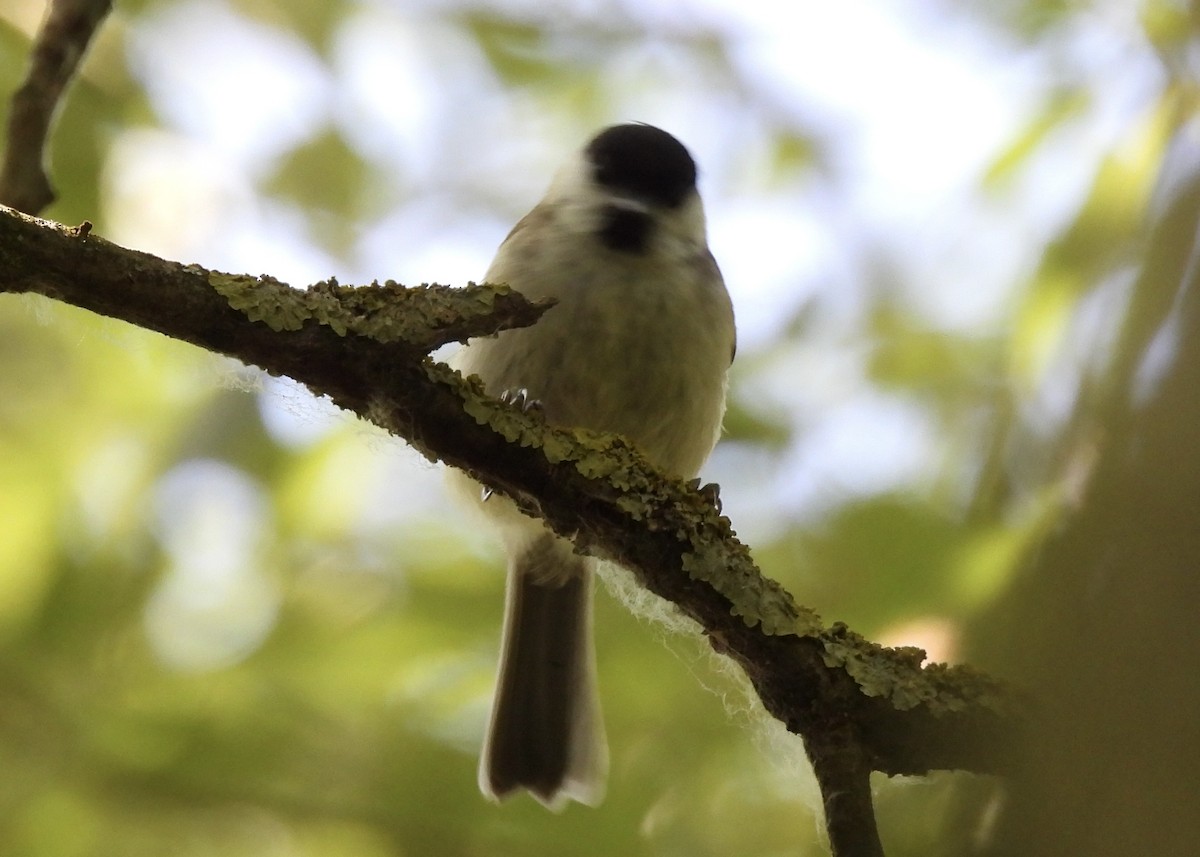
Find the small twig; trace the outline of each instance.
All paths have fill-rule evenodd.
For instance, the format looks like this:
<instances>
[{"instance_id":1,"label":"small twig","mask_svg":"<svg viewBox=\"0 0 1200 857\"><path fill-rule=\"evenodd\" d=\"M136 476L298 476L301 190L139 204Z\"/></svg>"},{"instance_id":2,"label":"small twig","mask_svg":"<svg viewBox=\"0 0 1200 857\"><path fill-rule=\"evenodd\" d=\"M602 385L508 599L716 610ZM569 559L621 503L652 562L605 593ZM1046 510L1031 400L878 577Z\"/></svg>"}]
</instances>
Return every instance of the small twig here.
<instances>
[{"instance_id":1,"label":"small twig","mask_svg":"<svg viewBox=\"0 0 1200 857\"><path fill-rule=\"evenodd\" d=\"M885 857L876 824L870 784L871 766L862 747L862 741L853 735L851 724L845 723L824 730L805 733L804 743L821 791L825 815L825 825L829 840L832 857Z\"/></svg>"},{"instance_id":2,"label":"small twig","mask_svg":"<svg viewBox=\"0 0 1200 857\"><path fill-rule=\"evenodd\" d=\"M0 203L34 215L54 201L55 195L46 172L45 151L50 129L65 89L73 77L97 28L111 8L111 0L52 0L35 41L26 78L14 95L7 130L7 145L0 173Z\"/></svg>"}]
</instances>

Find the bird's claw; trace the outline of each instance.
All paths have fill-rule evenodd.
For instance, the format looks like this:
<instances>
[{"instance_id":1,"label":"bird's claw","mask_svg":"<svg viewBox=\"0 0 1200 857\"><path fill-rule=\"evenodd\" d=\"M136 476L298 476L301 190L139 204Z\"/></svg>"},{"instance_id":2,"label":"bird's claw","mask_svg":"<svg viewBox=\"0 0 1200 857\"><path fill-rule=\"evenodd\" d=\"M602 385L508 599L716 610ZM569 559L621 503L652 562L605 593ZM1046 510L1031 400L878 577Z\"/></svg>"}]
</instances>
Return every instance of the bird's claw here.
<instances>
[{"instance_id":1,"label":"bird's claw","mask_svg":"<svg viewBox=\"0 0 1200 857\"><path fill-rule=\"evenodd\" d=\"M540 400L532 398L526 388L510 388L500 392L497 398L503 404L513 406L525 414L540 412L542 408ZM480 501L485 503L494 493L494 489L485 486L481 488Z\"/></svg>"},{"instance_id":2,"label":"bird's claw","mask_svg":"<svg viewBox=\"0 0 1200 857\"><path fill-rule=\"evenodd\" d=\"M700 480L696 479L693 487L713 505L720 515L723 511L723 504L720 495L720 487L718 483L712 482L700 486Z\"/></svg>"},{"instance_id":3,"label":"bird's claw","mask_svg":"<svg viewBox=\"0 0 1200 857\"><path fill-rule=\"evenodd\" d=\"M523 413L537 412L542 409L541 401L530 396L527 388L518 388L514 389L506 389L499 394L498 398L503 404L515 406Z\"/></svg>"}]
</instances>

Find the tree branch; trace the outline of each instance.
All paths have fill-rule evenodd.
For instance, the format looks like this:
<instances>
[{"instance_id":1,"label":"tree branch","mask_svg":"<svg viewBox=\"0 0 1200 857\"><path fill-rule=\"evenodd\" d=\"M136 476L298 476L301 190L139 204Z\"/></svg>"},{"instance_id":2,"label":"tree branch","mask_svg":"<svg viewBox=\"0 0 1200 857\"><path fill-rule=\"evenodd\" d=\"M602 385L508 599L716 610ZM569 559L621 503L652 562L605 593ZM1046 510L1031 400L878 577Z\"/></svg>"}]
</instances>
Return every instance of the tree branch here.
<instances>
[{"instance_id":1,"label":"tree branch","mask_svg":"<svg viewBox=\"0 0 1200 857\"><path fill-rule=\"evenodd\" d=\"M832 857L884 857L875 818L870 785L871 768L861 749L861 744L853 733L854 725L844 721L820 732L814 731L804 735L804 743L822 794L826 829L829 836Z\"/></svg>"},{"instance_id":2,"label":"tree branch","mask_svg":"<svg viewBox=\"0 0 1200 857\"><path fill-rule=\"evenodd\" d=\"M266 277L237 277L174 263L122 248L72 229L0 209L0 291L38 293L136 324L286 375L406 440L425 455L464 469L574 541L580 549L633 569L645 587L671 601L703 627L714 648L740 663L768 711L804 738L814 758L834 820L846 805L870 808L865 773L918 774L941 768L1003 772L1021 728L1023 703L1000 683L966 667L922 666L923 651L877 647L839 624L824 628L814 613L798 606L778 584L762 577L725 519L698 490L658 474L620 437L544 426L537 418L483 396L480 388L425 355L440 343L532 323L543 310L504 287L404 289L392 283L351 289L329 282L300 291ZM829 758L853 759L852 767L829 767Z\"/></svg>"},{"instance_id":3,"label":"tree branch","mask_svg":"<svg viewBox=\"0 0 1200 857\"><path fill-rule=\"evenodd\" d=\"M45 148L51 126L63 93L74 75L94 33L111 8L110 0L51 0L35 42L25 80L13 97L7 130L7 144L3 163L0 167L0 202L31 214L36 214L56 198L45 169Z\"/></svg>"}]
</instances>

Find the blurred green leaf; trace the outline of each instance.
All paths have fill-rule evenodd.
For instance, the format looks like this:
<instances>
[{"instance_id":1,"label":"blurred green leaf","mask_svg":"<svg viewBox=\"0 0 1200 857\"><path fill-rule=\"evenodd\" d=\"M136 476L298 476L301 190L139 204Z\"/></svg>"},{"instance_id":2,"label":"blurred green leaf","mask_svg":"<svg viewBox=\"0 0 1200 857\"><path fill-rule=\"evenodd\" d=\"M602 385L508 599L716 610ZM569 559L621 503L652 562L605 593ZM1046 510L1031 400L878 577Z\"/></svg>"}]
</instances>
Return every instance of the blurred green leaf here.
<instances>
[{"instance_id":1,"label":"blurred green leaf","mask_svg":"<svg viewBox=\"0 0 1200 857\"><path fill-rule=\"evenodd\" d=\"M791 440L792 431L782 416L773 417L742 405L734 398L730 402L724 419L722 436L724 440L751 443L770 449L781 449Z\"/></svg>"},{"instance_id":2,"label":"blurred green leaf","mask_svg":"<svg viewBox=\"0 0 1200 857\"><path fill-rule=\"evenodd\" d=\"M1120 266L1134 262L1146 206L1169 134L1168 115L1161 108L1145 112L1139 125L1132 128L1119 149L1105 157L1073 223L1048 247L1018 309L1011 347L1013 378L1028 385L1040 379L1062 340L1081 298Z\"/></svg>"},{"instance_id":3,"label":"blurred green leaf","mask_svg":"<svg viewBox=\"0 0 1200 857\"><path fill-rule=\"evenodd\" d=\"M921 321L892 304L879 303L869 318L872 347L868 363L869 376L882 386L912 391L927 397L969 396L978 403L980 386L990 383L1001 353L1001 342L977 335L966 335L930 329Z\"/></svg>"},{"instance_id":4,"label":"blurred green leaf","mask_svg":"<svg viewBox=\"0 0 1200 857\"><path fill-rule=\"evenodd\" d=\"M338 254L348 252L358 237L356 222L347 214L356 211L362 198L370 186L371 178L367 165L336 130L327 127L324 132L291 151L279 161L264 190L292 202L318 220L320 225L313 233L323 246Z\"/></svg>"},{"instance_id":5,"label":"blurred green leaf","mask_svg":"<svg viewBox=\"0 0 1200 857\"><path fill-rule=\"evenodd\" d=\"M497 74L507 85L516 87L549 82L561 68L561 64L547 53L547 33L541 26L531 23L507 19L489 14L476 12L466 16L463 21Z\"/></svg>"},{"instance_id":6,"label":"blurred green leaf","mask_svg":"<svg viewBox=\"0 0 1200 857\"><path fill-rule=\"evenodd\" d=\"M1085 111L1089 105L1089 98L1086 92L1076 89L1053 92L1044 105L1004 151L997 156L984 174L983 187L987 189L996 189L1010 184L1027 164L1029 159L1051 135Z\"/></svg>"}]
</instances>

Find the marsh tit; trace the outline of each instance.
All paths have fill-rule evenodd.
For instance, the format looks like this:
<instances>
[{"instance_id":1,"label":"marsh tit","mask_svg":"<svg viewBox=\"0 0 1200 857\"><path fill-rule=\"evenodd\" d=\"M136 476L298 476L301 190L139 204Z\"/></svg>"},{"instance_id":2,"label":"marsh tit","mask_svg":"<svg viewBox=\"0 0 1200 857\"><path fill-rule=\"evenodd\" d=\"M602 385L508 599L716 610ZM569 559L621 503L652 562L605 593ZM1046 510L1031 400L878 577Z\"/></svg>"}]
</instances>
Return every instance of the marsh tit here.
<instances>
[{"instance_id":1,"label":"marsh tit","mask_svg":"<svg viewBox=\"0 0 1200 857\"><path fill-rule=\"evenodd\" d=\"M509 232L484 278L489 283L507 283L531 299L551 297L558 301L535 325L472 341L451 361L466 375L478 375L493 396L519 390L537 403L548 423L616 433L629 438L660 470L679 478L693 478L718 440L725 408L726 376L735 349L734 313L719 270L707 246L704 211L696 189L696 165L685 147L670 134L646 124L622 124L602 130L556 174L544 198ZM490 497L464 476L454 479L499 527L508 555L506 607L498 681L479 771L480 790L496 801L524 788L549 808L560 809L569 799L595 806L603 797L609 759L598 697L592 630L593 560L575 553L572 546L499 496Z\"/></svg>"}]
</instances>

